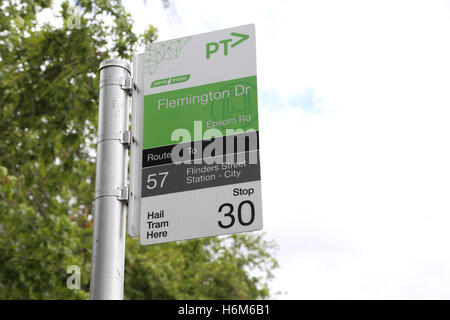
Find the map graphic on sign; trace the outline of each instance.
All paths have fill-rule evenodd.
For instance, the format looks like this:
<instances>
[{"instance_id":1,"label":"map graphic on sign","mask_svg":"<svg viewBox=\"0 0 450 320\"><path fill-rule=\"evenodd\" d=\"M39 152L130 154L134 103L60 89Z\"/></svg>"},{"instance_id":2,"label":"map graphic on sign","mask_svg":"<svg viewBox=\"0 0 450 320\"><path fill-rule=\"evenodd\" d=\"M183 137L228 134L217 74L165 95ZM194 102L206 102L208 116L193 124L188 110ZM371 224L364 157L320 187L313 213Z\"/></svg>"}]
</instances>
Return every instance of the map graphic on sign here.
<instances>
[{"instance_id":1,"label":"map graphic on sign","mask_svg":"<svg viewBox=\"0 0 450 320\"><path fill-rule=\"evenodd\" d=\"M257 88L255 28L253 24L178 39L150 44L144 53L136 55L133 60L134 79L137 89L133 96L132 133L134 140L131 151L130 198L128 231L131 236L140 236L141 244L145 245L204 237L259 230L263 226L262 215Z\"/></svg>"},{"instance_id":2,"label":"map graphic on sign","mask_svg":"<svg viewBox=\"0 0 450 320\"><path fill-rule=\"evenodd\" d=\"M146 46L145 55L145 73L153 74L159 65L161 61L165 60L169 60L177 58L187 41L190 41L190 36L185 38L172 40L163 42L155 43L151 43Z\"/></svg>"}]
</instances>

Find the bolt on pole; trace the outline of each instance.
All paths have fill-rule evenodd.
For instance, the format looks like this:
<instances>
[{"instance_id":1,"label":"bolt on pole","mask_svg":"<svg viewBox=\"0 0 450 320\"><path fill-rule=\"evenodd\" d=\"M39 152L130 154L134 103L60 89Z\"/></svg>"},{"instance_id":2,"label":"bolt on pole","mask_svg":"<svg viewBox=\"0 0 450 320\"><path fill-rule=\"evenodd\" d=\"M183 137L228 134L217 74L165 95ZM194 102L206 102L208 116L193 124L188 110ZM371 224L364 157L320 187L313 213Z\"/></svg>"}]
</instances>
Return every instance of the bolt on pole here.
<instances>
[{"instance_id":1,"label":"bolt on pole","mask_svg":"<svg viewBox=\"0 0 450 320\"><path fill-rule=\"evenodd\" d=\"M128 62L115 59L107 59L100 64L99 107L95 194L94 207L93 236L90 285L90 299L123 299L126 226L126 214L128 194L127 182L128 152L126 144L129 136L129 91L131 87L130 66Z\"/></svg>"}]
</instances>

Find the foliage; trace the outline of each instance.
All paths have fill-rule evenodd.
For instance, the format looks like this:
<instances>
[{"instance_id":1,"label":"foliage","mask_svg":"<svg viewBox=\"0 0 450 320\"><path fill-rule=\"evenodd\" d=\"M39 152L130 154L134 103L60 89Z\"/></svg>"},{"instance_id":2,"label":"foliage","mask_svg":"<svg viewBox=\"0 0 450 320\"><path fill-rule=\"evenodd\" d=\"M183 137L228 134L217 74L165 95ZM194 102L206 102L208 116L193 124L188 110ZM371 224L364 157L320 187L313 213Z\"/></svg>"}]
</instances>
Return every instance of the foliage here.
<instances>
[{"instance_id":1,"label":"foliage","mask_svg":"<svg viewBox=\"0 0 450 320\"><path fill-rule=\"evenodd\" d=\"M75 28L71 27L76 9L66 0L57 13L60 24L41 23L37 15L45 9L51 10L51 0L17 1L0 0L0 118L0 264L0 299L67 299L88 298L92 227L92 207L95 173L95 145L98 98L98 66L102 60L112 57L128 59L139 44L156 39L157 30L152 26L139 38L132 31L132 19L118 0L77 0L77 9L81 13ZM125 296L132 299L191 298L266 298L269 294L267 283L271 276L271 270L277 266L273 253L274 245L265 241L261 235L238 236L213 238L146 247L142 247L133 239L127 239ZM66 268L71 265L81 266L81 290L69 290L66 286L67 277ZM261 269L261 277L250 276L250 270Z\"/></svg>"},{"instance_id":2,"label":"foliage","mask_svg":"<svg viewBox=\"0 0 450 320\"><path fill-rule=\"evenodd\" d=\"M248 299L265 298L269 296L267 282L272 276L271 270L277 266L277 261L269 254L275 247L274 243L263 240L262 235L245 234L247 235L234 235L226 237L213 237L176 243L169 243L155 246L143 247L139 246L136 241L128 241L126 264L126 296L133 299ZM264 279L255 276L251 276L249 271L259 269L265 275Z\"/></svg>"}]
</instances>

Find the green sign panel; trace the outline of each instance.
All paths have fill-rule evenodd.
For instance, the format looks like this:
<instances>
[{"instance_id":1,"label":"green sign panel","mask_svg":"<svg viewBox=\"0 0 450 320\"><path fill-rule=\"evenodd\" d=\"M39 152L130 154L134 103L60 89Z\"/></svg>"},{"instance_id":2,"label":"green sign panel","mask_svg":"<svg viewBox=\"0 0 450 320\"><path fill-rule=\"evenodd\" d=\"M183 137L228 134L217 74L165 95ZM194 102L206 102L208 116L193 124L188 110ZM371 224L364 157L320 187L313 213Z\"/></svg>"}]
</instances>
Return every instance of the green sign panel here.
<instances>
[{"instance_id":1,"label":"green sign panel","mask_svg":"<svg viewBox=\"0 0 450 320\"><path fill-rule=\"evenodd\" d=\"M257 97L256 76L242 78L164 92L144 96L144 113L143 144L144 149L172 144L171 133L178 128L185 128L191 131L191 137L194 137L193 128L194 121L202 121L203 132L211 128L215 128L221 131L224 136L227 129L247 129L258 130L258 118Z\"/></svg>"}]
</instances>

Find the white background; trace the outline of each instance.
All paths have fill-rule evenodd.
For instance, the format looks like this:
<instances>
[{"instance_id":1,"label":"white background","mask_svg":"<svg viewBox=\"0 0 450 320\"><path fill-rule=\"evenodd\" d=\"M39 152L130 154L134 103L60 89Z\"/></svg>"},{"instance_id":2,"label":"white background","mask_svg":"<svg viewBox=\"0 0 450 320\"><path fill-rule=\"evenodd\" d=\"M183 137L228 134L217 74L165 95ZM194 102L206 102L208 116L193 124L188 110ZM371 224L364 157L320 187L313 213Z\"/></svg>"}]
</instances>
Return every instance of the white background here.
<instances>
[{"instance_id":1,"label":"white background","mask_svg":"<svg viewBox=\"0 0 450 320\"><path fill-rule=\"evenodd\" d=\"M143 245L172 241L190 239L194 238L228 234L261 229L263 223L261 213L261 184L259 180L250 182L213 187L142 198L141 207L140 241ZM237 214L238 207L240 203L248 200L252 201L255 210L254 221L248 226L242 226L239 222ZM234 224L227 228L220 228L218 224L219 220L224 225L230 225L232 221L230 217L224 215L230 213L230 206L225 206L219 213L218 210L224 203L230 203L234 206L232 214L235 218ZM242 188L244 189L253 188L254 192L251 196L245 195L234 196L233 192L235 188ZM168 227L157 229L148 229L148 221L156 222L167 221ZM251 218L250 208L248 204L242 206L242 218L244 222L249 222ZM159 238L147 238L147 232L167 231L167 236ZM164 209L164 218L148 219L148 212L158 212Z\"/></svg>"},{"instance_id":2,"label":"white background","mask_svg":"<svg viewBox=\"0 0 450 320\"><path fill-rule=\"evenodd\" d=\"M255 46L254 25L247 25L205 34L190 36L188 41L184 45L175 59L163 59L155 69L153 74L144 73L145 91L145 95L203 85L240 78L252 76L256 75ZM206 44L212 42L218 42L225 39L233 39L234 43L241 38L229 36L232 31L249 35L251 37L233 48L229 47L227 56L224 55L224 48L221 43L218 51L206 59ZM151 88L150 84L155 80L188 74L189 73L190 77L188 81L170 85ZM159 43L153 46L160 47Z\"/></svg>"}]
</instances>

